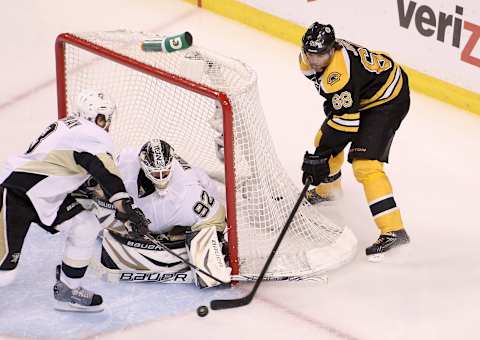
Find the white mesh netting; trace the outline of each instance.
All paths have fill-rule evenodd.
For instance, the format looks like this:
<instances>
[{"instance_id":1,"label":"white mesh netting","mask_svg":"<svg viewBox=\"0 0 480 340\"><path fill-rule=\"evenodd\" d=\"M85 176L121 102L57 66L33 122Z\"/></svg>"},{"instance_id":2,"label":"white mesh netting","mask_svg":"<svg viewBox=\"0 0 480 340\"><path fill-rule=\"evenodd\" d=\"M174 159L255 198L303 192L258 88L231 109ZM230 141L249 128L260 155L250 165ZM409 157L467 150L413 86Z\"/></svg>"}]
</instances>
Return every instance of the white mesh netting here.
<instances>
[{"instance_id":1,"label":"white mesh netting","mask_svg":"<svg viewBox=\"0 0 480 340\"><path fill-rule=\"evenodd\" d=\"M195 45L187 49L172 53L144 52L140 47L143 40L159 37L153 33L119 31L84 33L74 35L104 48L226 94L231 102L233 113L233 132L236 210L240 275L258 275L300 192L284 171L275 153L260 103L255 72L242 62L218 54ZM182 88L67 43L65 49L65 61L67 112L71 112L75 95L85 88L101 88L113 97L119 107L110 128L116 147L120 149L128 145L138 147L150 138L161 138L169 142L180 156L192 164L203 168L214 178L222 180L224 176L224 164L217 158L214 140L220 133L212 128L211 121L215 113L215 100ZM356 239L348 228L329 221L322 213L322 207L311 206L304 200L266 276L300 276L321 273L339 266L350 260L356 250Z\"/></svg>"}]
</instances>

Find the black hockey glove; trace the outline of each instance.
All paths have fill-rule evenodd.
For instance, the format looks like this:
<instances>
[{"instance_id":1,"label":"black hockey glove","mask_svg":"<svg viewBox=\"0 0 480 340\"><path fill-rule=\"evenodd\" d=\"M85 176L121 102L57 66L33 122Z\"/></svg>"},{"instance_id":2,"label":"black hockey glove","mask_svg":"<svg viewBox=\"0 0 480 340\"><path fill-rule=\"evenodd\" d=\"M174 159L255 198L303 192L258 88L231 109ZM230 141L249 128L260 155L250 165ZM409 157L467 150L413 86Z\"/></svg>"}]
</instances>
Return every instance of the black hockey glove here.
<instances>
[{"instance_id":1,"label":"black hockey glove","mask_svg":"<svg viewBox=\"0 0 480 340\"><path fill-rule=\"evenodd\" d=\"M97 183L93 177L91 177L86 181L76 190L72 193L73 198L86 199L93 199L95 195L95 194L94 190L97 184Z\"/></svg>"},{"instance_id":2,"label":"black hockey glove","mask_svg":"<svg viewBox=\"0 0 480 340\"><path fill-rule=\"evenodd\" d=\"M312 178L311 184L315 186L319 185L323 180L329 176L330 170L329 166L328 161L330 157L330 153L322 153L317 151L313 154L311 154L307 151L304 156L302 167L303 174L302 179L303 184L305 184L308 177Z\"/></svg>"},{"instance_id":3,"label":"black hockey glove","mask_svg":"<svg viewBox=\"0 0 480 340\"><path fill-rule=\"evenodd\" d=\"M150 224L150 220L147 219L141 209L134 206L133 200L132 198L122 199L122 206L125 212L121 212L117 210L115 216L120 221L124 222L129 232L138 235L144 235L149 233L148 225Z\"/></svg>"}]
</instances>

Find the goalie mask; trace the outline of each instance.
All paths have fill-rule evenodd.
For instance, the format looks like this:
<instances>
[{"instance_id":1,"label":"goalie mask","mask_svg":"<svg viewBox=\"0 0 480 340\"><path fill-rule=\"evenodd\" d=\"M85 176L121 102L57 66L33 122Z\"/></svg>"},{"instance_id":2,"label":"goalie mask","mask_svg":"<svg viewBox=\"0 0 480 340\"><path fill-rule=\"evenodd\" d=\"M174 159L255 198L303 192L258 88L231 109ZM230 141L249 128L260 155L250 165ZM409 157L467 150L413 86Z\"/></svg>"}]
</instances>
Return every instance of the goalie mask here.
<instances>
[{"instance_id":1,"label":"goalie mask","mask_svg":"<svg viewBox=\"0 0 480 340\"><path fill-rule=\"evenodd\" d=\"M172 175L172 167L174 159L173 148L165 141L158 139L152 139L143 145L139 154L140 165L146 176L154 184L157 189L161 190L165 190Z\"/></svg>"},{"instance_id":2,"label":"goalie mask","mask_svg":"<svg viewBox=\"0 0 480 340\"><path fill-rule=\"evenodd\" d=\"M80 117L90 121L96 124L107 131L108 131L112 118L112 117L116 110L116 106L112 100L104 93L98 90L85 90L80 93L76 99L74 112L74 116Z\"/></svg>"}]
</instances>

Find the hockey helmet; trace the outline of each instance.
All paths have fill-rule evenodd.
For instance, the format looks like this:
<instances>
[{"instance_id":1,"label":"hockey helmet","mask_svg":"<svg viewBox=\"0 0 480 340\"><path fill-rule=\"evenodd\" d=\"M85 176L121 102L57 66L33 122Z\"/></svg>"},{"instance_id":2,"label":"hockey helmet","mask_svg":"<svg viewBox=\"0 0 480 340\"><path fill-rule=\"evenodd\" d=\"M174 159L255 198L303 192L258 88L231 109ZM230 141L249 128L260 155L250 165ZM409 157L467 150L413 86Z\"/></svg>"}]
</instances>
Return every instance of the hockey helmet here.
<instances>
[{"instance_id":1,"label":"hockey helmet","mask_svg":"<svg viewBox=\"0 0 480 340\"><path fill-rule=\"evenodd\" d=\"M325 25L315 22L307 29L302 38L302 47L304 52L307 53L322 54L327 52L334 47L335 43L335 33L333 27L329 24Z\"/></svg>"},{"instance_id":2,"label":"hockey helmet","mask_svg":"<svg viewBox=\"0 0 480 340\"><path fill-rule=\"evenodd\" d=\"M80 117L95 123L103 128L107 130L111 122L112 117L116 110L116 105L104 92L99 90L88 89L81 92L76 99L73 115L79 117Z\"/></svg>"}]
</instances>

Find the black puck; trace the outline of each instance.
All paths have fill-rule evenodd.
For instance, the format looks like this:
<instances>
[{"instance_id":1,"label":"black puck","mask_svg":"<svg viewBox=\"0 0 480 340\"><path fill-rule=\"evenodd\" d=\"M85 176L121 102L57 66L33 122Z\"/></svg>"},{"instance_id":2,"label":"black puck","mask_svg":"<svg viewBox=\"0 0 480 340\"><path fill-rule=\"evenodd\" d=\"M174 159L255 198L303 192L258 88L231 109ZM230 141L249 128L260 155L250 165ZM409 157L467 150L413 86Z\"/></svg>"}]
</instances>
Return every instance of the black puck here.
<instances>
[{"instance_id":1,"label":"black puck","mask_svg":"<svg viewBox=\"0 0 480 340\"><path fill-rule=\"evenodd\" d=\"M209 310L207 306L200 306L197 308L197 312L198 316L203 317L204 317L208 314Z\"/></svg>"}]
</instances>

